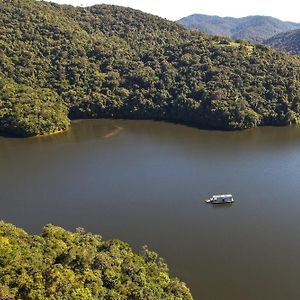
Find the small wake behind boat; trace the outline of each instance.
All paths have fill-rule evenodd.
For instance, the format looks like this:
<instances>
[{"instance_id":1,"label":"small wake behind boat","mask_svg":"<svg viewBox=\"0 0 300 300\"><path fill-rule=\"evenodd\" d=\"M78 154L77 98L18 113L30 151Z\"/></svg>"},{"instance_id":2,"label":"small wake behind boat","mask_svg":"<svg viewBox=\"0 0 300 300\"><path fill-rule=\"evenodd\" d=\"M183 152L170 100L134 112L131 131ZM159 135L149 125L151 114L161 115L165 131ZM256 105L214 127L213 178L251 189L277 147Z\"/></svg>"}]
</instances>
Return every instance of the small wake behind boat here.
<instances>
[{"instance_id":1,"label":"small wake behind boat","mask_svg":"<svg viewBox=\"0 0 300 300\"><path fill-rule=\"evenodd\" d=\"M226 194L222 195L214 195L210 198L204 201L207 203L218 204L234 203L234 199L232 195L230 194Z\"/></svg>"}]
</instances>

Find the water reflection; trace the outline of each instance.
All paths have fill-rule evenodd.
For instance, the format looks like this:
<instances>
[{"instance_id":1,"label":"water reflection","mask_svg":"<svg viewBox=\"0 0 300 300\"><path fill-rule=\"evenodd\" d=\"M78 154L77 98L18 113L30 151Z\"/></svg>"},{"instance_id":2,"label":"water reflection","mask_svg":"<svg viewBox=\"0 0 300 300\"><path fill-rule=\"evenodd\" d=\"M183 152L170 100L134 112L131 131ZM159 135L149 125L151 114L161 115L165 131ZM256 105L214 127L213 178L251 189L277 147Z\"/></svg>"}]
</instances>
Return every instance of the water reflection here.
<instances>
[{"instance_id":1,"label":"water reflection","mask_svg":"<svg viewBox=\"0 0 300 300\"><path fill-rule=\"evenodd\" d=\"M234 204L232 203L226 203L224 204L209 204L215 209L221 209L232 208Z\"/></svg>"}]
</instances>

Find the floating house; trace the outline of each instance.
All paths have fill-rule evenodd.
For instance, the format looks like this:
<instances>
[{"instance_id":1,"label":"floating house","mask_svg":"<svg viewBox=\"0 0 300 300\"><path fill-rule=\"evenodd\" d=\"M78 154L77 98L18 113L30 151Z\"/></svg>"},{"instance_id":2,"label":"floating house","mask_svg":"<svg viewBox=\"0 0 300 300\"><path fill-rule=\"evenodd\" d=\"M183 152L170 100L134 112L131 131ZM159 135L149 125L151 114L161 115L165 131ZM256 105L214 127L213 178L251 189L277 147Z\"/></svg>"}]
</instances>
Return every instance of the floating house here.
<instances>
[{"instance_id":1,"label":"floating house","mask_svg":"<svg viewBox=\"0 0 300 300\"><path fill-rule=\"evenodd\" d=\"M226 194L222 195L214 195L210 198L204 201L206 201L206 203L218 204L233 203L234 201L233 196L230 194Z\"/></svg>"}]
</instances>

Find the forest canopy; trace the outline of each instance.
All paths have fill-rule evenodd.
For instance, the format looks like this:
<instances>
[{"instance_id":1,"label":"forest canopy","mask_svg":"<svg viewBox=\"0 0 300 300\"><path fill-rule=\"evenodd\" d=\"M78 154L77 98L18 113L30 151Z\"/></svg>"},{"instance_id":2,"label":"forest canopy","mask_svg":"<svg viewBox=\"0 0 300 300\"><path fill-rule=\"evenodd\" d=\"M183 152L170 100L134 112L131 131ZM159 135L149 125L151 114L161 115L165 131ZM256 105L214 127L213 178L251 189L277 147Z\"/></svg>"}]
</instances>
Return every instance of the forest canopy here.
<instances>
[{"instance_id":1,"label":"forest canopy","mask_svg":"<svg viewBox=\"0 0 300 300\"><path fill-rule=\"evenodd\" d=\"M169 277L167 264L154 252L145 247L141 254L134 253L128 244L118 240L102 241L100 236L87 233L80 227L76 232L68 232L62 228L51 225L45 226L41 235L29 235L25 231L7 223L0 221L0 300L94 300L98 299L109 300L124 300L128 299L137 300L192 300L192 297L186 285L177 279Z\"/></svg>"},{"instance_id":2,"label":"forest canopy","mask_svg":"<svg viewBox=\"0 0 300 300\"><path fill-rule=\"evenodd\" d=\"M261 125L282 125L300 122L300 58L275 51L271 47L253 44L240 40L234 41L228 38L210 36L184 28L173 22L128 8L106 5L99 5L85 8L68 6L33 0L0 0L0 77L3 82L0 87L0 133L5 134L23 136L50 133L66 129L70 119L83 118L119 118L163 120L191 124L202 128L233 129L243 129Z\"/></svg>"}]
</instances>

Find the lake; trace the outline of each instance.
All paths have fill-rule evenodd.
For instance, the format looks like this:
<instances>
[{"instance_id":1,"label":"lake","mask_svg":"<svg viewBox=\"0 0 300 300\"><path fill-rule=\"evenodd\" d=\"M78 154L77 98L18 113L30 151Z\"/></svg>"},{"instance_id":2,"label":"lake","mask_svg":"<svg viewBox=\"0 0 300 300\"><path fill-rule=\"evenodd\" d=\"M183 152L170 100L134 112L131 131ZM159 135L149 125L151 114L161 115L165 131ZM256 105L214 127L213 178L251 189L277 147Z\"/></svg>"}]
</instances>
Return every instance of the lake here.
<instances>
[{"instance_id":1,"label":"lake","mask_svg":"<svg viewBox=\"0 0 300 300\"><path fill-rule=\"evenodd\" d=\"M149 121L86 120L74 122L69 131L58 135L21 139L0 137L0 197L1 203L0 218L19 226L32 233L40 233L43 226L50 223L73 230L77 227L83 227L88 231L101 234L105 240L118 238L128 242L137 252L145 244L165 258L173 276L177 276L190 287L195 299L214 300L265 300L300 299L300 127L267 127L235 132L206 131L179 125ZM217 193L232 193L236 201L232 206L213 206L202 201Z\"/></svg>"}]
</instances>

